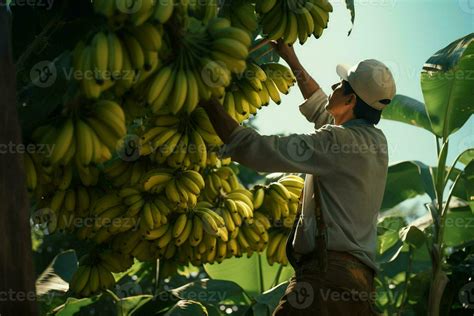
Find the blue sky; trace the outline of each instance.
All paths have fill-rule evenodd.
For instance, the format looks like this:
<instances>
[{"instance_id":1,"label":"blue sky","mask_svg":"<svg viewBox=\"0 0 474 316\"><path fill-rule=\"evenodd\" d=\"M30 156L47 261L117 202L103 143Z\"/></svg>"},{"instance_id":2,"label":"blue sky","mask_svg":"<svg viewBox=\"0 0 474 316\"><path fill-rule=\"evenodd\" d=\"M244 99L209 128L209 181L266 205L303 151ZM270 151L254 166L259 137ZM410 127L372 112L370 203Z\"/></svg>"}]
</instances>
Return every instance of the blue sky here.
<instances>
[{"instance_id":1,"label":"blue sky","mask_svg":"<svg viewBox=\"0 0 474 316\"><path fill-rule=\"evenodd\" d=\"M356 15L355 24L351 35L347 38L347 33L351 26L349 13L343 0L330 0L334 7L334 11L330 17L329 26L319 40L312 38L303 46L295 45L295 49L302 63L328 94L331 84L339 80L334 67L339 63L353 64L365 58L374 58L383 61L392 69L397 85L397 92L423 101L419 80L419 75L423 64L432 54L457 39L474 31L474 0L364 0L356 1ZM436 145L432 135L422 129L391 121L383 120L378 125L386 134L389 144L390 163L405 160L419 160L432 166L436 161ZM279 106L274 104L260 111L254 123L262 134L289 133L304 133L312 131L313 125L305 120L298 110L298 106L303 99L296 85ZM452 136L448 160L454 160L457 152L461 152L465 148L474 147L474 118L472 117L464 127Z\"/></svg>"}]
</instances>

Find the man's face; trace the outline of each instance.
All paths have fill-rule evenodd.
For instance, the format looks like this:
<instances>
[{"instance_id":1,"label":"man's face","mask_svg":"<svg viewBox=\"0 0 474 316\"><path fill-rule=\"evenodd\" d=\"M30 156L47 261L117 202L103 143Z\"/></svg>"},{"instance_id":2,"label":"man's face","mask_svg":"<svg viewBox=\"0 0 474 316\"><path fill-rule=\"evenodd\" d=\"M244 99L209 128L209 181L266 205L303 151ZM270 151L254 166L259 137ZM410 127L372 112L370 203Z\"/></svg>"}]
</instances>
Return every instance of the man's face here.
<instances>
[{"instance_id":1,"label":"man's face","mask_svg":"<svg viewBox=\"0 0 474 316\"><path fill-rule=\"evenodd\" d=\"M325 108L329 112L334 116L340 116L344 114L348 111L352 111L355 104L356 98L354 94L344 95L343 85L342 80L336 83L331 86L332 90L333 90L329 97L329 101Z\"/></svg>"}]
</instances>

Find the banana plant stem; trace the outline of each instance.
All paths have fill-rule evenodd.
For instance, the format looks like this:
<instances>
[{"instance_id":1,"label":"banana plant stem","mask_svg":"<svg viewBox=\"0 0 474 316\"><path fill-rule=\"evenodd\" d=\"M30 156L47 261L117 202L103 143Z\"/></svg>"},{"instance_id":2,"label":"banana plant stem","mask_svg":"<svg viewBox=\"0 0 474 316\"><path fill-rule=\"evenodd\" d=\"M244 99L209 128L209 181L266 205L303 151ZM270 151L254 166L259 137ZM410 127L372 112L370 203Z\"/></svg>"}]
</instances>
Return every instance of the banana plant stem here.
<instances>
[{"instance_id":1,"label":"banana plant stem","mask_svg":"<svg viewBox=\"0 0 474 316\"><path fill-rule=\"evenodd\" d=\"M270 44L270 40L268 39L262 39L262 40L249 49L249 54L250 54L264 46L268 44L269 42Z\"/></svg>"}]
</instances>

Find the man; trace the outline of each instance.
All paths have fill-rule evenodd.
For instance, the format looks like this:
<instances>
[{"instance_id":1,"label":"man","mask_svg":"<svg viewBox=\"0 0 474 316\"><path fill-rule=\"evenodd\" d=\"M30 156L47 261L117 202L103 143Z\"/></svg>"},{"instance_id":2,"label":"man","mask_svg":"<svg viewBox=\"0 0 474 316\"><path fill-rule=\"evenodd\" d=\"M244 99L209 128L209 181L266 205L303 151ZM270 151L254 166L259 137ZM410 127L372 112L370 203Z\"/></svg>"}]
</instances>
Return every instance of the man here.
<instances>
[{"instance_id":1,"label":"man","mask_svg":"<svg viewBox=\"0 0 474 316\"><path fill-rule=\"evenodd\" d=\"M216 100L202 102L217 133L225 144L223 154L248 167L265 172L293 172L306 174L302 203L302 212L288 239L287 246L287 255L295 270L285 293L273 315L367 315L376 314L373 307L374 293L374 274L379 270L375 260L377 215L381 205L385 186L388 164L387 143L383 131L373 126L379 122L382 109L389 104L395 93L395 85L392 74L384 64L375 60L365 60L352 67L338 65L336 71L342 80L332 86L332 92L328 99L320 87L299 62L293 48L279 42L274 46L296 75L299 87L306 101L300 107L300 111L310 121L315 123L315 133L281 137L277 136L262 136L252 129L242 127L229 116Z\"/></svg>"}]
</instances>

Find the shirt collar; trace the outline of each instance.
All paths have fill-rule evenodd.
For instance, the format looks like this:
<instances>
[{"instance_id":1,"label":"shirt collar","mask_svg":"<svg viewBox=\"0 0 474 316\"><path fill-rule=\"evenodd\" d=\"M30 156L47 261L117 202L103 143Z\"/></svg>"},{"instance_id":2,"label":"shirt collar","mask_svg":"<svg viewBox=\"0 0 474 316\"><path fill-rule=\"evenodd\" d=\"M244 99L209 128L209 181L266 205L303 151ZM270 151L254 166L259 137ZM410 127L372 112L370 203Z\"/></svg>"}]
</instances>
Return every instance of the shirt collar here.
<instances>
[{"instance_id":1,"label":"shirt collar","mask_svg":"<svg viewBox=\"0 0 474 316\"><path fill-rule=\"evenodd\" d=\"M372 126L374 125L364 119L353 119L348 121L341 125L344 127L357 126L369 125Z\"/></svg>"}]
</instances>

